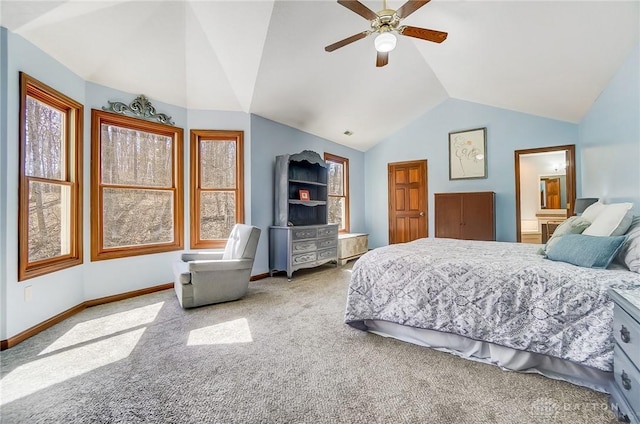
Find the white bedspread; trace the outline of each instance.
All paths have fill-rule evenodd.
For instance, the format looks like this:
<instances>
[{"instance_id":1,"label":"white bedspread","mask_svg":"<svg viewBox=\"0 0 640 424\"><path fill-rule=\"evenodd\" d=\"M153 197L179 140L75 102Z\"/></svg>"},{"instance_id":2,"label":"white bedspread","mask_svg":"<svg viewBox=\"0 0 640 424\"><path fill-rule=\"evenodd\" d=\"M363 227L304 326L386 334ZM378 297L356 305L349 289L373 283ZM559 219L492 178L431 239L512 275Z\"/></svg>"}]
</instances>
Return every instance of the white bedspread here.
<instances>
[{"instance_id":1,"label":"white bedspread","mask_svg":"<svg viewBox=\"0 0 640 424\"><path fill-rule=\"evenodd\" d=\"M516 243L465 241L448 239L422 239L409 243L387 246L370 251L358 260L354 266L346 306L345 322L358 329L367 330L364 320L379 320L455 334L520 350L553 356L605 371L612 371L613 351L612 323L613 319L613 305L606 293L608 288L640 289L640 274L624 270L596 270L548 260L537 254L538 246Z\"/></svg>"}]
</instances>

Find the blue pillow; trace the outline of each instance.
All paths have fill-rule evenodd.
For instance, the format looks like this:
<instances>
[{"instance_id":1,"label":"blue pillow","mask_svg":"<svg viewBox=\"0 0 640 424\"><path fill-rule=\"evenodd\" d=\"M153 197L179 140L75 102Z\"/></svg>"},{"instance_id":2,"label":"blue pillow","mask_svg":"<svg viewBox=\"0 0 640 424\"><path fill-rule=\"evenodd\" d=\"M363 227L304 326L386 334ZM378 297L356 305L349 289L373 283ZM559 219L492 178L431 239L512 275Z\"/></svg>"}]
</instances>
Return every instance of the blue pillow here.
<instances>
[{"instance_id":1,"label":"blue pillow","mask_svg":"<svg viewBox=\"0 0 640 424\"><path fill-rule=\"evenodd\" d=\"M553 244L547 253L547 258L551 260L564 262L583 267L597 268L602 269L607 268L620 249L626 239L626 236L613 236L609 237L601 236L592 236L581 234L566 234L558 238L557 242Z\"/></svg>"}]
</instances>

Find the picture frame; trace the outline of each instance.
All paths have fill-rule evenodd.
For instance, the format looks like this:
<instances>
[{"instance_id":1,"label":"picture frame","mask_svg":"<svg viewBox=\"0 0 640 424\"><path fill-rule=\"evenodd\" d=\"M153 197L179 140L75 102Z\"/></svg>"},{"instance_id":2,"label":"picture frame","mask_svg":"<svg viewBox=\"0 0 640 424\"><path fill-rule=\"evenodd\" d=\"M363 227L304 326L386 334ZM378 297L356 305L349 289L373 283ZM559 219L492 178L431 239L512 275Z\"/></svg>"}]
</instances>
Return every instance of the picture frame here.
<instances>
[{"instance_id":1,"label":"picture frame","mask_svg":"<svg viewBox=\"0 0 640 424\"><path fill-rule=\"evenodd\" d=\"M453 132L449 132L449 180L487 178L486 127Z\"/></svg>"},{"instance_id":2,"label":"picture frame","mask_svg":"<svg viewBox=\"0 0 640 424\"><path fill-rule=\"evenodd\" d=\"M305 201L309 201L310 199L310 195L308 190L302 189L300 190L299 191L299 196L300 200Z\"/></svg>"}]
</instances>

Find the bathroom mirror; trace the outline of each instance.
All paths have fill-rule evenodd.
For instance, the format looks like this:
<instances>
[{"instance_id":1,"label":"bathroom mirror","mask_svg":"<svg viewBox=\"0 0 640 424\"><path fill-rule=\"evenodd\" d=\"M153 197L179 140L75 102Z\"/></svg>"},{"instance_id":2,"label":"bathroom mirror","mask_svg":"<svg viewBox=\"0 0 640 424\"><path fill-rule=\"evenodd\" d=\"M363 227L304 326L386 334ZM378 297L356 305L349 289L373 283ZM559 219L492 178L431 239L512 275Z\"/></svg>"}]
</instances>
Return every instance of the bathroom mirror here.
<instances>
[{"instance_id":1,"label":"bathroom mirror","mask_svg":"<svg viewBox=\"0 0 640 424\"><path fill-rule=\"evenodd\" d=\"M555 209L566 209L567 205L566 180L566 175L540 175L538 181L539 181L540 205L540 210Z\"/></svg>"}]
</instances>

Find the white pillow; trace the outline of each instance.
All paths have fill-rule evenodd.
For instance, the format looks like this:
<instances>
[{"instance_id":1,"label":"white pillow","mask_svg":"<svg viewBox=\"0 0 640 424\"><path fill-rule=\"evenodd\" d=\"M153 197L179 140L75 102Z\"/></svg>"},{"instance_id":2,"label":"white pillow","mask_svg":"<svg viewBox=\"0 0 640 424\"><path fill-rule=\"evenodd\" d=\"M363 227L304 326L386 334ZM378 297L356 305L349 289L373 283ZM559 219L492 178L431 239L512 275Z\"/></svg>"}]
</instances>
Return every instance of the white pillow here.
<instances>
[{"instance_id":1,"label":"white pillow","mask_svg":"<svg viewBox=\"0 0 640 424\"><path fill-rule=\"evenodd\" d=\"M631 271L640 273L640 215L633 218L632 224L627 231L627 239L618 254L618 261L626 265Z\"/></svg>"},{"instance_id":2,"label":"white pillow","mask_svg":"<svg viewBox=\"0 0 640 424\"><path fill-rule=\"evenodd\" d=\"M633 203L616 203L612 204L602 205L603 209L597 215L590 226L583 232L584 235L599 236L614 236L623 235L631 225L633 217L630 211L633 207Z\"/></svg>"},{"instance_id":3,"label":"white pillow","mask_svg":"<svg viewBox=\"0 0 640 424\"><path fill-rule=\"evenodd\" d=\"M603 201L599 200L586 208L580 216L592 223L598 215L606 209L606 205L601 202Z\"/></svg>"}]
</instances>

